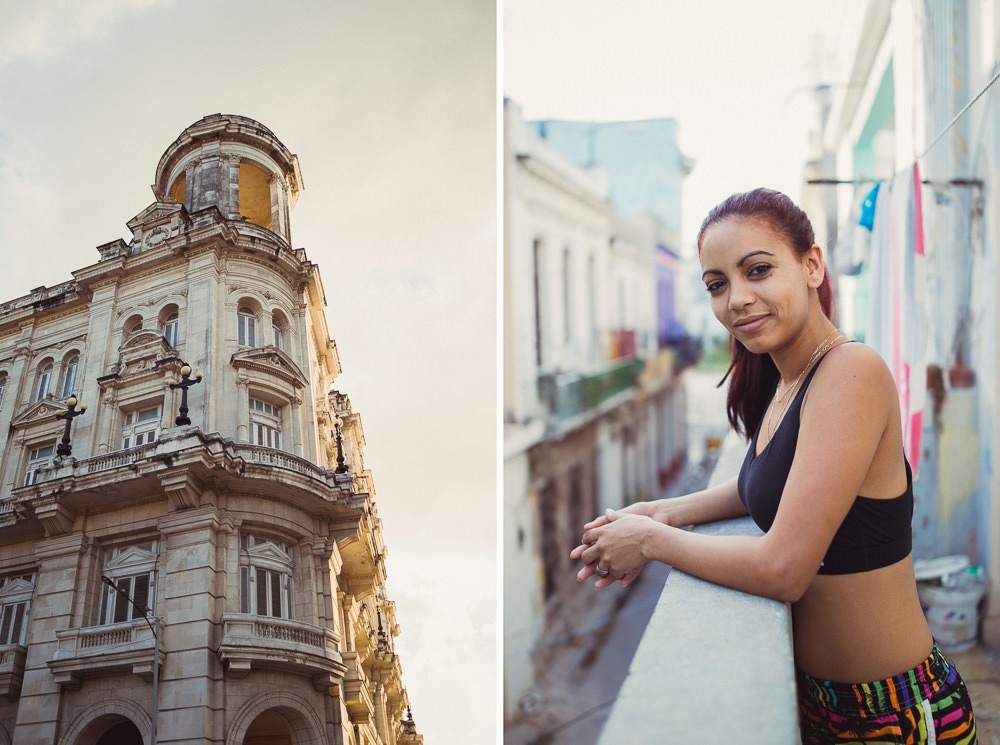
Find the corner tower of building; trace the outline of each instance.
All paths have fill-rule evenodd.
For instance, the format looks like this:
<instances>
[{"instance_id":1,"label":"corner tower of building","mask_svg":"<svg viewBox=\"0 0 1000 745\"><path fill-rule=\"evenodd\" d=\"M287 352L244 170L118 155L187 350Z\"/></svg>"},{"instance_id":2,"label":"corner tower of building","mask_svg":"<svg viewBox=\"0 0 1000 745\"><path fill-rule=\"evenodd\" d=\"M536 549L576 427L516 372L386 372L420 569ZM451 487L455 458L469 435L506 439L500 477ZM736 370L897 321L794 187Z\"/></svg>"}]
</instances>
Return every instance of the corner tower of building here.
<instances>
[{"instance_id":1,"label":"corner tower of building","mask_svg":"<svg viewBox=\"0 0 1000 745\"><path fill-rule=\"evenodd\" d=\"M213 114L186 128L167 149L155 170L154 201L126 223L133 236L97 246L99 260L72 273L73 279L0 303L0 745L138 745L142 742L420 745L393 640L400 630L386 586L385 547L372 475L365 466L363 425L346 392L336 389L341 363L326 323L320 269L290 243L289 212L302 185L297 159L266 127L245 117Z\"/></svg>"},{"instance_id":2,"label":"corner tower of building","mask_svg":"<svg viewBox=\"0 0 1000 745\"><path fill-rule=\"evenodd\" d=\"M270 230L291 243L289 215L303 186L298 160L268 129L256 121L239 115L212 114L187 127L162 156L156 170L156 179L152 187L158 201L180 203L190 212L216 206L226 220L245 220Z\"/></svg>"}]
</instances>

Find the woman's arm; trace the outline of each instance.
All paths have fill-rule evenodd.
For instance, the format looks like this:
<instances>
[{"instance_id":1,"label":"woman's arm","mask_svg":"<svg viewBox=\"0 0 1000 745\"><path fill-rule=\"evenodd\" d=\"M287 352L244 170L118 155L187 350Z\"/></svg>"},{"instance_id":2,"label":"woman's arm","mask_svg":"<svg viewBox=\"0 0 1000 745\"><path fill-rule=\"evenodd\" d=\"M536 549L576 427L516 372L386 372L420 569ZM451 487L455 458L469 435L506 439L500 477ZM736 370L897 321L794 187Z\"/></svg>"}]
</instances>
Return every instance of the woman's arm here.
<instances>
[{"instance_id":1,"label":"woman's arm","mask_svg":"<svg viewBox=\"0 0 1000 745\"><path fill-rule=\"evenodd\" d=\"M802 409L795 454L774 522L765 536L714 536L691 533L638 516L614 513L604 525L586 530L582 550L573 553L593 570L599 563L613 572L596 582L598 588L628 577L632 568L654 558L695 576L733 588L790 602L797 600L811 584L834 535L860 491L891 417L898 416L895 385L884 363L875 352L858 344L836 349L815 376ZM885 449L898 458L902 446L897 432L895 442Z\"/></svg>"},{"instance_id":2,"label":"woman's arm","mask_svg":"<svg viewBox=\"0 0 1000 745\"><path fill-rule=\"evenodd\" d=\"M737 478L735 477L711 488L681 496L636 503L628 506L616 512L623 514L633 514L648 517L660 523L676 527L692 526L737 517L745 516L747 512L738 495ZM610 521L605 513L584 525L582 529L586 530L606 524Z\"/></svg>"}]
</instances>

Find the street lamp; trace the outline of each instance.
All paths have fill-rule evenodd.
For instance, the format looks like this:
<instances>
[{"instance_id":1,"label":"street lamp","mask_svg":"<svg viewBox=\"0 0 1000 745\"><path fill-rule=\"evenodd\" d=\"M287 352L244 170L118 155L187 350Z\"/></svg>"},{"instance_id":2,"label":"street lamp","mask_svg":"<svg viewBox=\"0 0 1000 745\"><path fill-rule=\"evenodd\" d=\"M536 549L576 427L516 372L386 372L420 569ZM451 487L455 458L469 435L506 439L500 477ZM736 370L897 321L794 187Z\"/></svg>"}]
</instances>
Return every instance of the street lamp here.
<instances>
[{"instance_id":1,"label":"street lamp","mask_svg":"<svg viewBox=\"0 0 1000 745\"><path fill-rule=\"evenodd\" d=\"M70 435L71 425L74 418L84 413L87 409L87 405L83 404L77 409L78 400L75 395L71 395L67 402L67 410L60 414L55 415L57 419L65 420L65 425L63 437L57 447L57 455L62 456L70 456L72 449Z\"/></svg>"},{"instance_id":2,"label":"street lamp","mask_svg":"<svg viewBox=\"0 0 1000 745\"><path fill-rule=\"evenodd\" d=\"M150 621L150 607L137 605L129 594L115 584L113 580L103 574L100 580L115 592L124 598L138 611L142 614L153 635L154 641L153 675L152 686L152 709L151 722L150 745L156 745L157 740L158 692L159 648L159 635L158 631L159 619L154 615ZM155 627L152 621L156 621Z\"/></svg>"},{"instance_id":3,"label":"street lamp","mask_svg":"<svg viewBox=\"0 0 1000 745\"><path fill-rule=\"evenodd\" d=\"M191 420L187 415L188 411L187 400L188 388L202 381L203 374L200 372L195 373L194 379L191 379L192 368L186 364L180 368L181 381L171 378L167 382L171 389L182 388L182 396L179 414L175 420L175 425L191 425Z\"/></svg>"},{"instance_id":4,"label":"street lamp","mask_svg":"<svg viewBox=\"0 0 1000 745\"><path fill-rule=\"evenodd\" d=\"M344 455L342 431L342 421L339 417L335 417L335 428L337 448L337 467L334 472L337 474L343 474L348 472Z\"/></svg>"}]
</instances>

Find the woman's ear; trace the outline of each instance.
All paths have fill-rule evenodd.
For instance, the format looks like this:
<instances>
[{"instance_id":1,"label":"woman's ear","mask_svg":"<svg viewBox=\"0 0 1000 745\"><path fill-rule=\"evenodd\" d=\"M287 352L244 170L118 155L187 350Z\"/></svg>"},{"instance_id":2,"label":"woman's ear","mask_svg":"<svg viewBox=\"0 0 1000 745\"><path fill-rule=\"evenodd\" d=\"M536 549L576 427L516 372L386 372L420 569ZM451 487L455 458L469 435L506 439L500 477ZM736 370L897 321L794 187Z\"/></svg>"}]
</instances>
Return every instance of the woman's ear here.
<instances>
[{"instance_id":1,"label":"woman's ear","mask_svg":"<svg viewBox=\"0 0 1000 745\"><path fill-rule=\"evenodd\" d=\"M825 264L822 250L818 245L813 244L802 260L807 273L807 283L810 288L817 289L821 286L826 274Z\"/></svg>"}]
</instances>

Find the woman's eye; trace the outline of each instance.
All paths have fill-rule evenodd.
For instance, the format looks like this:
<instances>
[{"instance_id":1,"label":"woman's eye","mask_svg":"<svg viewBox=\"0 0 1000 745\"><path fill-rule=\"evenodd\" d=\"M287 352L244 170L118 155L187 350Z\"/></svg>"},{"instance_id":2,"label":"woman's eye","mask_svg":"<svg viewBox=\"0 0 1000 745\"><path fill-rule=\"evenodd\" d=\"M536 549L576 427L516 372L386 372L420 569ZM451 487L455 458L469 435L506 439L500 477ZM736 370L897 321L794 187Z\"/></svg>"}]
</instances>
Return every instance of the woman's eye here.
<instances>
[{"instance_id":1,"label":"woman's eye","mask_svg":"<svg viewBox=\"0 0 1000 745\"><path fill-rule=\"evenodd\" d=\"M714 294L722 288L724 284L721 280L717 280L709 283L706 285L706 289L709 293Z\"/></svg>"},{"instance_id":2,"label":"woman's eye","mask_svg":"<svg viewBox=\"0 0 1000 745\"><path fill-rule=\"evenodd\" d=\"M756 264L749 269L748 276L753 277L761 277L765 275L770 271L771 267L769 264L762 263L760 264Z\"/></svg>"}]
</instances>

